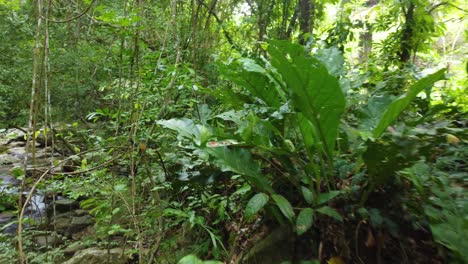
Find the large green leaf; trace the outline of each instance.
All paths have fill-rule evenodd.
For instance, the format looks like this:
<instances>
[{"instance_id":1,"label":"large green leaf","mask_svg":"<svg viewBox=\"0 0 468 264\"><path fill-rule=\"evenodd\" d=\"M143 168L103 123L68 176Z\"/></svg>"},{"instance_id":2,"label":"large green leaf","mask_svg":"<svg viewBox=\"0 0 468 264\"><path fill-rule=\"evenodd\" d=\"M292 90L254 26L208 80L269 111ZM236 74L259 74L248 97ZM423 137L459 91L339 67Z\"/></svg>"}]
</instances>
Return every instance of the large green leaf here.
<instances>
[{"instance_id":1,"label":"large green leaf","mask_svg":"<svg viewBox=\"0 0 468 264\"><path fill-rule=\"evenodd\" d=\"M191 254L189 255L188 255L179 260L178 264L222 264L222 262L213 260L203 261L196 256Z\"/></svg>"},{"instance_id":2,"label":"large green leaf","mask_svg":"<svg viewBox=\"0 0 468 264\"><path fill-rule=\"evenodd\" d=\"M261 173L260 167L258 163L253 160L249 151L245 149L241 148L229 148L225 146L221 146L219 147L208 147L204 149L207 153L216 158L214 162L224 171L231 171L239 174L244 176L248 180L258 187L262 191L270 193L274 193L274 191L269 183L266 179Z\"/></svg>"},{"instance_id":3,"label":"large green leaf","mask_svg":"<svg viewBox=\"0 0 468 264\"><path fill-rule=\"evenodd\" d=\"M294 105L305 117L311 121L317 133L311 136L317 137L315 141L322 145L323 150L331 154L334 148L341 116L344 111L345 105L345 98L341 90L338 80L328 72L326 67L318 60L311 57L305 54L303 47L286 41L271 41L268 47L268 52L271 56L271 62L281 76L291 94Z\"/></svg>"},{"instance_id":4,"label":"large green leaf","mask_svg":"<svg viewBox=\"0 0 468 264\"><path fill-rule=\"evenodd\" d=\"M369 99L366 106L361 107L358 111L357 117L359 118L359 133L361 137L365 140L372 137L373 130L376 128L384 113L383 109L387 109L387 108L391 103L393 99L391 95L387 94L382 94L384 95L374 96Z\"/></svg>"},{"instance_id":5,"label":"large green leaf","mask_svg":"<svg viewBox=\"0 0 468 264\"><path fill-rule=\"evenodd\" d=\"M199 259L199 258L194 255L188 255L179 260L178 264L203 264L203 261Z\"/></svg>"},{"instance_id":6,"label":"large green leaf","mask_svg":"<svg viewBox=\"0 0 468 264\"><path fill-rule=\"evenodd\" d=\"M312 204L314 201L314 194L309 188L302 186L301 185L301 190L305 201L309 204Z\"/></svg>"},{"instance_id":7,"label":"large green leaf","mask_svg":"<svg viewBox=\"0 0 468 264\"><path fill-rule=\"evenodd\" d=\"M245 218L250 219L268 203L269 199L268 195L264 193L258 193L251 198L247 204L246 208L245 209Z\"/></svg>"},{"instance_id":8,"label":"large green leaf","mask_svg":"<svg viewBox=\"0 0 468 264\"><path fill-rule=\"evenodd\" d=\"M433 85L435 82L444 78L446 69L441 69L435 73L428 76L420 80L411 86L406 94L403 95L391 103L384 113L377 126L373 131L373 137L376 138L380 136L385 130L401 113L410 103L411 101L415 99L418 94L426 88Z\"/></svg>"},{"instance_id":9,"label":"large green leaf","mask_svg":"<svg viewBox=\"0 0 468 264\"><path fill-rule=\"evenodd\" d=\"M281 195L275 194L274 194L271 196L279 208L280 210L287 219L291 221L294 217L294 213L293 209L291 205L287 199Z\"/></svg>"},{"instance_id":10,"label":"large green leaf","mask_svg":"<svg viewBox=\"0 0 468 264\"><path fill-rule=\"evenodd\" d=\"M327 193L321 193L318 198L317 205L320 205L325 203L337 196L342 192L339 191L331 191Z\"/></svg>"},{"instance_id":11,"label":"large green leaf","mask_svg":"<svg viewBox=\"0 0 468 264\"><path fill-rule=\"evenodd\" d=\"M194 123L193 119L184 118L180 119L176 119L164 120L157 121L157 124L161 125L167 128L174 130L178 132L178 138L186 138L194 141L197 145L201 145L207 141L211 135L211 133L208 127L196 124Z\"/></svg>"},{"instance_id":12,"label":"large green leaf","mask_svg":"<svg viewBox=\"0 0 468 264\"><path fill-rule=\"evenodd\" d=\"M248 58L242 58L232 62L230 65L219 65L219 68L224 76L238 85L247 89L251 95L262 100L262 102L271 107L279 107L284 99L284 92L282 92L279 85L266 69L253 60Z\"/></svg>"},{"instance_id":13,"label":"large green leaf","mask_svg":"<svg viewBox=\"0 0 468 264\"><path fill-rule=\"evenodd\" d=\"M297 218L296 223L296 231L298 235L301 235L311 228L313 223L313 217L314 213L313 209L309 208L304 208L306 209L302 209Z\"/></svg>"},{"instance_id":14,"label":"large green leaf","mask_svg":"<svg viewBox=\"0 0 468 264\"><path fill-rule=\"evenodd\" d=\"M331 217L341 222L343 222L343 219L341 215L334 209L328 206L324 206L322 207L317 209L316 211L320 213Z\"/></svg>"},{"instance_id":15,"label":"large green leaf","mask_svg":"<svg viewBox=\"0 0 468 264\"><path fill-rule=\"evenodd\" d=\"M306 148L306 150L310 158L312 159L313 155L314 155L313 150L317 142L316 140L318 136L316 131L313 125L309 119L305 117L302 113L297 113L296 115L298 124L302 135L303 142Z\"/></svg>"}]
</instances>

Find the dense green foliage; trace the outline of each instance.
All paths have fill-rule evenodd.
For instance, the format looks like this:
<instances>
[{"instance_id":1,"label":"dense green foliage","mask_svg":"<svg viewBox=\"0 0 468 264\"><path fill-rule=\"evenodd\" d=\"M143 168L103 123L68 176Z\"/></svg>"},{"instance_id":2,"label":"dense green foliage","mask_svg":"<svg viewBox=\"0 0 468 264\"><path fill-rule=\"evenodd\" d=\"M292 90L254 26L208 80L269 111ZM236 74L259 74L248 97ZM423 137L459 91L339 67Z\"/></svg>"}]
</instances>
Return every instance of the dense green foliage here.
<instances>
[{"instance_id":1,"label":"dense green foliage","mask_svg":"<svg viewBox=\"0 0 468 264\"><path fill-rule=\"evenodd\" d=\"M466 193L467 168L466 127L468 72L466 22L467 7L464 1L400 0L360 0L352 1L318 0L281 1L269 0L113 1L103 0L63 1L39 0L31 2L0 0L0 128L28 127L30 141L53 147L62 156L52 158L48 165L55 168L40 177L14 168L14 176L22 180L24 187L36 186L45 197L66 197L80 202L80 207L92 216L93 228L83 235L64 234L60 245L37 246L37 236L43 232L55 233L58 225L48 210L48 227L33 224L20 231L21 236L0 235L0 260L24 263L63 263L70 247L78 243L86 248L97 247L108 250L109 258L111 248L122 248L131 263L461 263L468 261L468 207ZM0 196L0 210L18 212L11 194Z\"/></svg>"}]
</instances>

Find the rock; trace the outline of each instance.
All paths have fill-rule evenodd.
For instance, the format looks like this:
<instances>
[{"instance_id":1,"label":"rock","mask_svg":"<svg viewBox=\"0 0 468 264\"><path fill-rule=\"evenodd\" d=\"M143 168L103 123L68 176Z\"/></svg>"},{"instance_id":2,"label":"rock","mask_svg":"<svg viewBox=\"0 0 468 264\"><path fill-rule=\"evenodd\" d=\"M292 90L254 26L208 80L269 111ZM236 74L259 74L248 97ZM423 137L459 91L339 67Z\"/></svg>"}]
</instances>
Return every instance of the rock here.
<instances>
[{"instance_id":1,"label":"rock","mask_svg":"<svg viewBox=\"0 0 468 264\"><path fill-rule=\"evenodd\" d=\"M86 216L82 216L72 217L71 225L90 225L94 223L92 216L88 215L84 215Z\"/></svg>"},{"instance_id":2,"label":"rock","mask_svg":"<svg viewBox=\"0 0 468 264\"><path fill-rule=\"evenodd\" d=\"M6 147L5 144L6 146L5 142L0 140L0 154L1 154L5 153L8 149L7 145Z\"/></svg>"},{"instance_id":3,"label":"rock","mask_svg":"<svg viewBox=\"0 0 468 264\"><path fill-rule=\"evenodd\" d=\"M72 217L70 225L68 229L68 231L72 234L76 233L86 228L87 226L92 225L94 224L94 220L92 216L88 215L84 215L86 216Z\"/></svg>"},{"instance_id":4,"label":"rock","mask_svg":"<svg viewBox=\"0 0 468 264\"><path fill-rule=\"evenodd\" d=\"M79 208L79 202L76 201L71 199L61 199L51 203L46 209L47 215L49 218L53 215L54 211L54 204L55 206L55 213L57 214L69 212Z\"/></svg>"},{"instance_id":5,"label":"rock","mask_svg":"<svg viewBox=\"0 0 468 264\"><path fill-rule=\"evenodd\" d=\"M65 236L69 237L73 237L77 234L86 230L90 226L94 225L94 218L88 214L80 216L76 216L74 211L59 214L58 215L49 217L49 230L54 230L58 233Z\"/></svg>"},{"instance_id":6,"label":"rock","mask_svg":"<svg viewBox=\"0 0 468 264\"><path fill-rule=\"evenodd\" d=\"M128 256L124 254L123 248L116 248L110 249L110 253L107 249L89 248L83 250L77 251L72 258L62 264L80 264L84 263L89 264L101 264L106 263L119 264L123 264L127 262Z\"/></svg>"},{"instance_id":7,"label":"rock","mask_svg":"<svg viewBox=\"0 0 468 264\"><path fill-rule=\"evenodd\" d=\"M43 172L41 172L46 170L47 169L40 167L36 166L28 165L26 169L26 174L25 172L26 177L36 177L40 176Z\"/></svg>"},{"instance_id":8,"label":"rock","mask_svg":"<svg viewBox=\"0 0 468 264\"><path fill-rule=\"evenodd\" d=\"M2 228L2 233L11 234L15 234L17 226L15 222L13 222L15 215L13 212L9 212L7 211L5 212L1 212L0 215L0 225Z\"/></svg>"},{"instance_id":9,"label":"rock","mask_svg":"<svg viewBox=\"0 0 468 264\"><path fill-rule=\"evenodd\" d=\"M50 147L46 147L48 148L42 148L37 150L36 153L36 158L46 158L51 157L53 153L52 152L52 148Z\"/></svg>"},{"instance_id":10,"label":"rock","mask_svg":"<svg viewBox=\"0 0 468 264\"><path fill-rule=\"evenodd\" d=\"M14 142L10 142L9 145L11 148L18 147L22 147L24 148L26 144L24 141L12 141Z\"/></svg>"},{"instance_id":11,"label":"rock","mask_svg":"<svg viewBox=\"0 0 468 264\"><path fill-rule=\"evenodd\" d=\"M17 129L11 129L10 131L9 129L6 135L6 138L10 139L10 141L26 141L25 133L21 130ZM25 128L24 130L26 130Z\"/></svg>"},{"instance_id":12,"label":"rock","mask_svg":"<svg viewBox=\"0 0 468 264\"><path fill-rule=\"evenodd\" d=\"M76 252L80 250L82 250L86 248L86 245L82 242L80 240L69 245L63 250L64 254L68 255L69 256L73 255Z\"/></svg>"},{"instance_id":13,"label":"rock","mask_svg":"<svg viewBox=\"0 0 468 264\"><path fill-rule=\"evenodd\" d=\"M88 226L83 230L82 230L79 232L72 234L72 236L71 236L73 240L80 240L84 238L92 236L94 233L95 235L95 230L93 226Z\"/></svg>"},{"instance_id":14,"label":"rock","mask_svg":"<svg viewBox=\"0 0 468 264\"><path fill-rule=\"evenodd\" d=\"M6 154L0 154L0 165L10 165L14 163L19 161L20 160L16 158L11 156L12 155Z\"/></svg>"},{"instance_id":15,"label":"rock","mask_svg":"<svg viewBox=\"0 0 468 264\"><path fill-rule=\"evenodd\" d=\"M16 215L12 212L6 211L5 212L1 212L0 215L0 225L2 225L11 221L15 216Z\"/></svg>"},{"instance_id":16,"label":"rock","mask_svg":"<svg viewBox=\"0 0 468 264\"><path fill-rule=\"evenodd\" d=\"M44 247L51 246L56 247L65 243L63 237L58 234L54 232L51 233L47 234L41 234L33 237L34 242L40 247Z\"/></svg>"},{"instance_id":17,"label":"rock","mask_svg":"<svg viewBox=\"0 0 468 264\"><path fill-rule=\"evenodd\" d=\"M66 213L67 214L62 214L57 216L52 219L51 224L51 228L55 228L55 231L60 234L63 235L69 235L69 229L71 222L71 217Z\"/></svg>"},{"instance_id":18,"label":"rock","mask_svg":"<svg viewBox=\"0 0 468 264\"><path fill-rule=\"evenodd\" d=\"M87 210L82 209L78 209L74 211L74 214L77 216L82 216L89 215L89 211Z\"/></svg>"},{"instance_id":19,"label":"rock","mask_svg":"<svg viewBox=\"0 0 468 264\"><path fill-rule=\"evenodd\" d=\"M8 151L11 156L20 160L23 160L26 154L26 151L24 147L13 147L8 150ZM29 154L30 156L30 153Z\"/></svg>"},{"instance_id":20,"label":"rock","mask_svg":"<svg viewBox=\"0 0 468 264\"><path fill-rule=\"evenodd\" d=\"M73 155L68 158L70 159L66 161L62 166L63 171L66 172L73 172L77 169L80 168L82 161L80 157L76 155Z\"/></svg>"}]
</instances>

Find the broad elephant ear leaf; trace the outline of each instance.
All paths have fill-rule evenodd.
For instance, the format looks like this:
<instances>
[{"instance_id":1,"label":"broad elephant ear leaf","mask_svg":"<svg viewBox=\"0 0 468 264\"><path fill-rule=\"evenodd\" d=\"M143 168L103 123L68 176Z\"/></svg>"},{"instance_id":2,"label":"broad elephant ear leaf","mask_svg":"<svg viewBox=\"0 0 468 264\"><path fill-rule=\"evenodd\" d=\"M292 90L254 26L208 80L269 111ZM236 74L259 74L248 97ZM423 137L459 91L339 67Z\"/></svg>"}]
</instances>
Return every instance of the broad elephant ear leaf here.
<instances>
[{"instance_id":1,"label":"broad elephant ear leaf","mask_svg":"<svg viewBox=\"0 0 468 264\"><path fill-rule=\"evenodd\" d=\"M267 50L271 57L271 64L278 71L291 94L292 100L294 105L313 125L317 132L314 136L316 137L315 142L319 143L324 151L329 154L332 154L334 148L341 116L344 111L345 105L345 98L336 77L332 76L324 65L320 61L305 54L303 47L286 41L271 41Z\"/></svg>"},{"instance_id":2,"label":"broad elephant ear leaf","mask_svg":"<svg viewBox=\"0 0 468 264\"><path fill-rule=\"evenodd\" d=\"M262 174L260 168L259 164L253 160L250 153L248 150L241 148L229 148L225 146L219 147L208 147L203 150L215 158L215 164L220 167L224 171L231 171L239 174L245 177L249 181L262 191L270 193L274 193L274 191L270 184Z\"/></svg>"},{"instance_id":3,"label":"broad elephant ear leaf","mask_svg":"<svg viewBox=\"0 0 468 264\"><path fill-rule=\"evenodd\" d=\"M191 119L185 118L180 119L176 119L162 120L155 122L158 124L170 129L178 132L178 139L184 138L192 140L199 146L203 144L211 136L211 132L209 127L197 124Z\"/></svg>"},{"instance_id":4,"label":"broad elephant ear leaf","mask_svg":"<svg viewBox=\"0 0 468 264\"><path fill-rule=\"evenodd\" d=\"M219 65L219 68L222 74L230 80L238 85L247 89L251 95L259 99L268 106L273 107L280 107L284 98L284 92L282 92L279 86L267 70L252 59L246 58L241 58L228 65Z\"/></svg>"},{"instance_id":5,"label":"broad elephant ear leaf","mask_svg":"<svg viewBox=\"0 0 468 264\"><path fill-rule=\"evenodd\" d=\"M435 73L423 78L414 84L410 87L407 93L401 96L390 104L380 120L377 126L373 131L373 137L376 138L380 137L381 135L390 124L395 121L395 120L416 97L418 94L426 88L433 85L436 82L444 78L446 69L441 69Z\"/></svg>"}]
</instances>

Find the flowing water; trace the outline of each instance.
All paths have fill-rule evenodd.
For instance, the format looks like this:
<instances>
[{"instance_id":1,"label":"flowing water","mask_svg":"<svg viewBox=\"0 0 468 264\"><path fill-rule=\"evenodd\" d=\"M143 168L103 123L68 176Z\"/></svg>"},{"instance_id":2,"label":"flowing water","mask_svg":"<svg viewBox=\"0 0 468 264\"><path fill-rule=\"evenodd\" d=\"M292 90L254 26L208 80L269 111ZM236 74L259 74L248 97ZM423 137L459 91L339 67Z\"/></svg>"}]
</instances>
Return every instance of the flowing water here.
<instances>
[{"instance_id":1,"label":"flowing water","mask_svg":"<svg viewBox=\"0 0 468 264\"><path fill-rule=\"evenodd\" d=\"M7 199L7 197L11 197L16 200L21 186L21 181L14 177L14 169L18 167L23 169L23 164L26 152L24 139L23 141L21 137L21 131L17 130L13 132L5 131L1 131L0 136L0 221L0 228L1 232L13 234L16 229L16 213L9 208L3 208L6 206L2 206L3 199ZM33 219L36 223L43 220L46 206L43 196L40 190L33 195L25 213L26 218ZM36 161L36 166L41 165L45 165L47 162L47 155L50 155L50 149L46 149L38 147L36 153L40 153L39 157ZM25 190L22 195L24 198L29 194L29 190ZM31 156L29 156L29 160L31 161Z\"/></svg>"}]
</instances>

